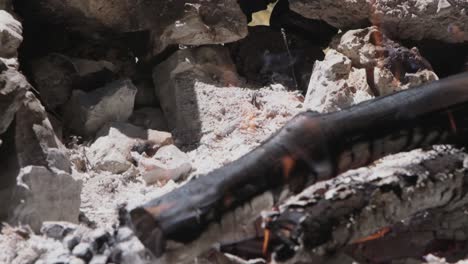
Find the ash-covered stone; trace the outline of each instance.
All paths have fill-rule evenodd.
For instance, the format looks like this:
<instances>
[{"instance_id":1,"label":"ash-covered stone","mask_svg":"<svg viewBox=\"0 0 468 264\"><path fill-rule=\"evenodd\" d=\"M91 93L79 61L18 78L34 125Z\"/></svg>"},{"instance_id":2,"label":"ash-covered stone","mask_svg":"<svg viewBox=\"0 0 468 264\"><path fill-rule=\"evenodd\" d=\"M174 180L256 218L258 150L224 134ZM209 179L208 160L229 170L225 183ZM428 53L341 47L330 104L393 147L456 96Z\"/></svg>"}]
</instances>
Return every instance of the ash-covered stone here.
<instances>
[{"instance_id":1,"label":"ash-covered stone","mask_svg":"<svg viewBox=\"0 0 468 264\"><path fill-rule=\"evenodd\" d=\"M67 235L75 231L77 227L76 225L71 223L65 222L44 222L40 230L41 233L46 236L53 239L60 240L64 239Z\"/></svg>"},{"instance_id":2,"label":"ash-covered stone","mask_svg":"<svg viewBox=\"0 0 468 264\"><path fill-rule=\"evenodd\" d=\"M153 157L149 158L142 156L139 158L138 163L139 167L142 167L144 171L141 175L147 184L151 184L160 181L165 181L172 180L177 181L188 175L192 169L192 167L189 156L183 152L179 150L176 146L172 145L167 145L159 149Z\"/></svg>"},{"instance_id":3,"label":"ash-covered stone","mask_svg":"<svg viewBox=\"0 0 468 264\"><path fill-rule=\"evenodd\" d=\"M321 112L327 112L336 111L366 100L430 82L438 79L429 62L421 56L416 48L409 49L389 39L375 26L363 29L351 30L335 38L323 61L318 61L314 66L304 104L307 108Z\"/></svg>"},{"instance_id":4,"label":"ash-covered stone","mask_svg":"<svg viewBox=\"0 0 468 264\"><path fill-rule=\"evenodd\" d=\"M42 166L28 166L21 169L18 179L18 184L14 196L16 203L11 205L12 207L9 222L16 223L28 224L35 230L39 230L43 221L65 221L74 223L78 222L78 217L80 205L81 182L72 178L70 174L60 170L54 171Z\"/></svg>"},{"instance_id":5,"label":"ash-covered stone","mask_svg":"<svg viewBox=\"0 0 468 264\"><path fill-rule=\"evenodd\" d=\"M198 82L212 84L223 87L237 85L239 81L235 67L231 60L227 48L220 46L205 46L203 47L191 48L177 51L165 61L155 67L153 71L153 78L157 95L159 99L170 129L176 129L182 141L189 144L195 143L199 139L203 124L203 117L198 114L199 108L203 102L198 98L195 84Z\"/></svg>"},{"instance_id":6,"label":"ash-covered stone","mask_svg":"<svg viewBox=\"0 0 468 264\"><path fill-rule=\"evenodd\" d=\"M88 160L93 169L97 171L109 171L113 173L119 174L124 172L131 168L132 162L130 153L135 147L142 146L147 146L150 148L156 148L173 143L171 133L152 130L148 130L126 123L109 123L98 132L96 141L86 151Z\"/></svg>"},{"instance_id":7,"label":"ash-covered stone","mask_svg":"<svg viewBox=\"0 0 468 264\"><path fill-rule=\"evenodd\" d=\"M89 243L79 243L77 246L76 245L72 251L72 253L73 255L86 261L86 262L90 261L93 257L93 254L91 248L91 244Z\"/></svg>"}]
</instances>

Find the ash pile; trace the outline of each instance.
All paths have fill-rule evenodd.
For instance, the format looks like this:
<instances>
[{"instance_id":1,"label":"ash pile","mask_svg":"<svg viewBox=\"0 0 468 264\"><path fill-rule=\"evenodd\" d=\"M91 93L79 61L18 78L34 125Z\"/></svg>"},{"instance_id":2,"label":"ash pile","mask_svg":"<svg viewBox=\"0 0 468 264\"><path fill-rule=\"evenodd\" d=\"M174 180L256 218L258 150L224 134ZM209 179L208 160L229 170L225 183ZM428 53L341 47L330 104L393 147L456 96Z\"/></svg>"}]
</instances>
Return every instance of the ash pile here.
<instances>
[{"instance_id":1,"label":"ash pile","mask_svg":"<svg viewBox=\"0 0 468 264\"><path fill-rule=\"evenodd\" d=\"M128 225L127 211L173 190L189 181L232 162L254 149L300 112L311 110L321 113L340 111L358 103L422 85L468 70L468 1L360 0L319 1L289 0L269 1L225 0L155 1L1 0L0 5L0 247L0 263L162 263L136 236ZM186 249L194 254L189 263L376 263L453 263L468 258L468 205L466 184L468 157L465 151L446 145L389 156L363 168L347 172L334 179L314 185L277 206L282 214L272 226L286 233L281 246L263 230L258 220L240 228L237 233L204 250ZM297 230L307 235L297 238Z\"/></svg>"}]
</instances>

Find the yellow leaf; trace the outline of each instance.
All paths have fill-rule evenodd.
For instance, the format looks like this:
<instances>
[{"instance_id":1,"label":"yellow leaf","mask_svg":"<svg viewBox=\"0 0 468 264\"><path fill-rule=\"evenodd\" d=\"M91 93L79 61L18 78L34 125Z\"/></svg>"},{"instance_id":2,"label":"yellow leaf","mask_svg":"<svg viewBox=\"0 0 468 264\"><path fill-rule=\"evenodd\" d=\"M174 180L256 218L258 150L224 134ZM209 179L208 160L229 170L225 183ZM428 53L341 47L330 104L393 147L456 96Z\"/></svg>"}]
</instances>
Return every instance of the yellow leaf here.
<instances>
[{"instance_id":1,"label":"yellow leaf","mask_svg":"<svg viewBox=\"0 0 468 264\"><path fill-rule=\"evenodd\" d=\"M276 2L268 4L267 9L252 13L252 21L247 25L250 26L269 26L270 24L270 18L273 10L275 6L278 2L280 0L276 1Z\"/></svg>"}]
</instances>

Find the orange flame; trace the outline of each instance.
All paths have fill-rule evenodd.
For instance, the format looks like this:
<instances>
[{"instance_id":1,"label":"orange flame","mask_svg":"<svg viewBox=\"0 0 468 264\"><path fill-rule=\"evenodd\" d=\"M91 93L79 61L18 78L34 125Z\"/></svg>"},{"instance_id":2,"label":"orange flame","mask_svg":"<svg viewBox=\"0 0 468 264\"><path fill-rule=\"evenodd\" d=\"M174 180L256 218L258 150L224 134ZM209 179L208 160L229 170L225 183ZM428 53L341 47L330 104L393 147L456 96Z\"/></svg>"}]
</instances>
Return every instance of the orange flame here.
<instances>
[{"instance_id":1,"label":"orange flame","mask_svg":"<svg viewBox=\"0 0 468 264\"><path fill-rule=\"evenodd\" d=\"M293 168L295 164L295 160L290 156L286 156L281 159L281 160L283 171L283 176L286 178L284 179L288 179Z\"/></svg>"},{"instance_id":2,"label":"orange flame","mask_svg":"<svg viewBox=\"0 0 468 264\"><path fill-rule=\"evenodd\" d=\"M264 232L264 239L262 248L262 252L264 256L266 256L268 252L268 248L270 240L270 231L267 229L265 229Z\"/></svg>"},{"instance_id":3,"label":"orange flame","mask_svg":"<svg viewBox=\"0 0 468 264\"><path fill-rule=\"evenodd\" d=\"M365 242L374 240L380 238L384 236L391 231L391 228L389 227L385 227L381 229L377 231L377 232L366 237L361 238L353 241L351 244L357 244Z\"/></svg>"}]
</instances>

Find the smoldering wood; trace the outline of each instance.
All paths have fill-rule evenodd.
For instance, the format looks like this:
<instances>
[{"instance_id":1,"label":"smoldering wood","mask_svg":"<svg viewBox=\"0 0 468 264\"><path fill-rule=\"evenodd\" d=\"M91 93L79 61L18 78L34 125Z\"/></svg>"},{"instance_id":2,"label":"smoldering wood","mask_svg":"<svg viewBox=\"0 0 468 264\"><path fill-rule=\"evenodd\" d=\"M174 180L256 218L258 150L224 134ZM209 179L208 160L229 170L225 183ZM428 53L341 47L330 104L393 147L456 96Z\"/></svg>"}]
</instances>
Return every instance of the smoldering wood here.
<instances>
[{"instance_id":1,"label":"smoldering wood","mask_svg":"<svg viewBox=\"0 0 468 264\"><path fill-rule=\"evenodd\" d=\"M429 152L416 151L413 156L420 156L418 162L412 161L404 162L404 156L395 158L399 165L398 169L387 163L378 164L374 167L348 172L335 179L308 188L298 195L285 202L267 224L267 228L272 232L274 237L282 241L274 251L276 259L288 263L301 263L305 260L314 260L314 263L326 263L327 257L337 252L344 251L351 255L360 263L381 263L408 258L418 259L430 253L442 252L451 244L456 245L463 258L468 252L466 245L468 238L468 193L466 188L468 181L467 155L460 150L445 146L438 146Z\"/></svg>"},{"instance_id":2,"label":"smoldering wood","mask_svg":"<svg viewBox=\"0 0 468 264\"><path fill-rule=\"evenodd\" d=\"M320 181L329 179L345 171L366 165L382 157L390 154L438 144L446 144L465 145L467 138L468 88L468 74L465 73L415 88L365 102L341 111L327 114L305 112L295 117L280 130L261 145L240 159L210 173L188 182L184 186L131 211L130 216L133 227L138 237L156 256L181 262L194 257L254 218L263 210L281 201L280 194L286 191L297 193L305 187Z\"/></svg>"}]
</instances>

